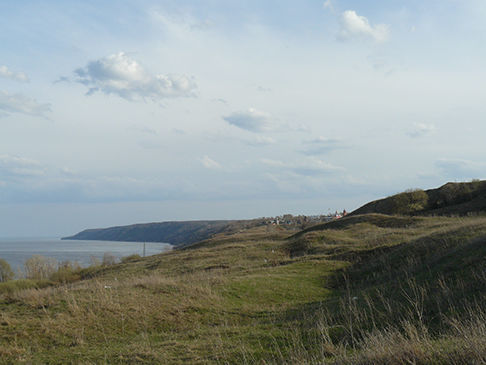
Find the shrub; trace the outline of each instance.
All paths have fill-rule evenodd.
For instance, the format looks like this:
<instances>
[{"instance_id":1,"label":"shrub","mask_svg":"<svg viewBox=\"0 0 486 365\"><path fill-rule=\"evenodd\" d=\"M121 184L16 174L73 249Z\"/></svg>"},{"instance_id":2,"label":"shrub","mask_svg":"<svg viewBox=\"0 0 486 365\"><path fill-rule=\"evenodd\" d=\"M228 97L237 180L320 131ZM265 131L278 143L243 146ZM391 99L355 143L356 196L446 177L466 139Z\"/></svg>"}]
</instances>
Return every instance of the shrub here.
<instances>
[{"instance_id":1,"label":"shrub","mask_svg":"<svg viewBox=\"0 0 486 365\"><path fill-rule=\"evenodd\" d=\"M428 200L428 196L426 192L420 189L413 189L395 195L391 197L391 200L393 207L392 209L394 214L408 214L416 212L423 210L427 207Z\"/></svg>"},{"instance_id":2,"label":"shrub","mask_svg":"<svg viewBox=\"0 0 486 365\"><path fill-rule=\"evenodd\" d=\"M41 255L34 255L26 260L24 264L25 271L25 275L27 279L31 279L38 280L47 279L56 272L57 268L57 264L56 260L52 258L48 258Z\"/></svg>"},{"instance_id":3,"label":"shrub","mask_svg":"<svg viewBox=\"0 0 486 365\"><path fill-rule=\"evenodd\" d=\"M11 268L11 267L7 261L3 259L0 258L0 282L6 282L14 278L14 273Z\"/></svg>"},{"instance_id":4,"label":"shrub","mask_svg":"<svg viewBox=\"0 0 486 365\"><path fill-rule=\"evenodd\" d=\"M80 273L81 267L78 262L63 261L59 266L56 272L51 275L50 280L56 281L64 283L73 282L81 279Z\"/></svg>"}]
</instances>

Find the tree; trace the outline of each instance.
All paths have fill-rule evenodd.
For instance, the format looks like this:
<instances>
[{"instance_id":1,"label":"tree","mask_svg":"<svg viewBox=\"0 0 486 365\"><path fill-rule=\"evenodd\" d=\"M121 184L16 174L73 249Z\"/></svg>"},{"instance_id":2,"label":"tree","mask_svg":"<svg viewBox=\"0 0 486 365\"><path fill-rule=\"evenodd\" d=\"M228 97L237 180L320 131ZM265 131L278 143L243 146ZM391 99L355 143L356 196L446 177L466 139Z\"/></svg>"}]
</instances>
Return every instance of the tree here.
<instances>
[{"instance_id":1,"label":"tree","mask_svg":"<svg viewBox=\"0 0 486 365\"><path fill-rule=\"evenodd\" d=\"M411 189L404 192L395 195L391 197L392 211L393 214L410 214L421 211L427 207L428 200L428 196L426 192L420 189Z\"/></svg>"},{"instance_id":2,"label":"tree","mask_svg":"<svg viewBox=\"0 0 486 365\"><path fill-rule=\"evenodd\" d=\"M0 282L5 282L10 280L14 278L14 273L11 268L11 267L7 261L3 259L0 258Z\"/></svg>"}]
</instances>

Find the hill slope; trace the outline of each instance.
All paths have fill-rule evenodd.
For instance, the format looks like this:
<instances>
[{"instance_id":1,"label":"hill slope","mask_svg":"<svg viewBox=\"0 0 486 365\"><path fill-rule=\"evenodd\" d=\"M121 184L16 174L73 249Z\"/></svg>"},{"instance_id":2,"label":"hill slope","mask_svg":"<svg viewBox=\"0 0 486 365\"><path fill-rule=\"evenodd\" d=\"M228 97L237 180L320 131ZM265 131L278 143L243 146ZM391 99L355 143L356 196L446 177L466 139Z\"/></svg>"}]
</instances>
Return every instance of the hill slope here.
<instances>
[{"instance_id":1,"label":"hill slope","mask_svg":"<svg viewBox=\"0 0 486 365\"><path fill-rule=\"evenodd\" d=\"M359 208L351 213L351 215L356 215L372 213L391 214L434 215L465 215L473 213L486 212L486 181L478 181L480 180L467 183L448 183L436 189L432 189L424 191L420 190L411 190L382 199L371 202Z\"/></svg>"},{"instance_id":2,"label":"hill slope","mask_svg":"<svg viewBox=\"0 0 486 365\"><path fill-rule=\"evenodd\" d=\"M78 272L68 284L57 282L0 283L0 362L59 363L117 363L218 364L234 363L359 364L458 364L483 363L486 359L486 217L400 217L372 214L345 218L290 236L293 232L280 226L258 226L218 235L184 249L144 258L132 258L120 264L87 268ZM22 289L27 284L38 289Z\"/></svg>"}]
</instances>

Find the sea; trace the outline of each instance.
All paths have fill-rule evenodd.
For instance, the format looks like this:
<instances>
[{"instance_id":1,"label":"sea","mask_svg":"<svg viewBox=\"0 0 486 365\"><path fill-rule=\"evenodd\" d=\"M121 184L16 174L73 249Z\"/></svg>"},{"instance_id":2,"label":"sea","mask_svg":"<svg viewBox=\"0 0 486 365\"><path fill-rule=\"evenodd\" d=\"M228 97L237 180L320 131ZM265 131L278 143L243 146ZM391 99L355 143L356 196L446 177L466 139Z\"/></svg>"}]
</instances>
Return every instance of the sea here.
<instances>
[{"instance_id":1,"label":"sea","mask_svg":"<svg viewBox=\"0 0 486 365\"><path fill-rule=\"evenodd\" d=\"M97 260L101 262L105 253L111 254L118 260L129 255L136 254L143 256L145 247L145 256L158 254L172 249L173 246L167 243L141 242L100 241L86 240L62 240L59 238L0 238L0 257L8 262L14 271L20 275L23 271L24 262L33 255L40 255L54 259L58 262L68 261L77 262L80 266L85 267L90 266L93 262Z\"/></svg>"}]
</instances>

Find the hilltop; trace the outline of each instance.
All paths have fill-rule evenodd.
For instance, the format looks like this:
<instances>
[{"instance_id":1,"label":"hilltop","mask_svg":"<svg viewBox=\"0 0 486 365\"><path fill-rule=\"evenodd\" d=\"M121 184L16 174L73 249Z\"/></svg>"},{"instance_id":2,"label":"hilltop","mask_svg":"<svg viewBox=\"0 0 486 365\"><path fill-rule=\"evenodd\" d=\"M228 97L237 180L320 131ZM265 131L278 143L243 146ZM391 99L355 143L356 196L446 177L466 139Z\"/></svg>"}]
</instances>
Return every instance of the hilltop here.
<instances>
[{"instance_id":1,"label":"hilltop","mask_svg":"<svg viewBox=\"0 0 486 365\"><path fill-rule=\"evenodd\" d=\"M350 214L357 215L370 213L391 214L414 215L463 215L486 212L486 181L477 180L470 182L454 183L450 182L436 189L423 190L417 189L411 190L382 199L371 202L359 208Z\"/></svg>"}]
</instances>

